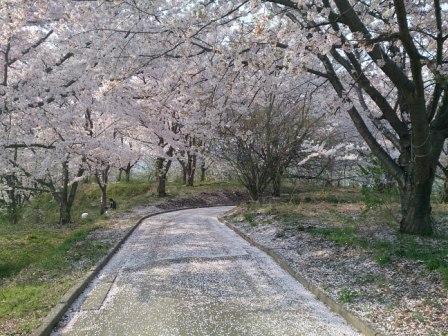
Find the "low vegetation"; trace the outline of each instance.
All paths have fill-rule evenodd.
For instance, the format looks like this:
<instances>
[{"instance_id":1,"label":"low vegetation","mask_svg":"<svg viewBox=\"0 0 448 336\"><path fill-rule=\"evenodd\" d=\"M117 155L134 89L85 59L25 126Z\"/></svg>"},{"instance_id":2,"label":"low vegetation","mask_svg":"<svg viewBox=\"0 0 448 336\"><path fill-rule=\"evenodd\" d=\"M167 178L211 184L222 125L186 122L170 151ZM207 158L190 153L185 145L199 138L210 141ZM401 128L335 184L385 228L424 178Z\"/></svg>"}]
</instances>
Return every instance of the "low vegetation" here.
<instances>
[{"instance_id":1,"label":"low vegetation","mask_svg":"<svg viewBox=\"0 0 448 336\"><path fill-rule=\"evenodd\" d=\"M246 206L243 215L244 219L253 225L263 222L258 215L262 214L262 218L267 218L268 222L279 221L282 225L284 230L301 230L326 239L340 245L350 246L364 249L371 252L378 263L384 265L399 257L419 262L425 265L429 271L438 271L448 289L448 230L440 223L448 214L448 207L444 204L434 203L434 215L437 223L435 233L429 237L424 237L397 233L396 227L400 224L395 220L398 216L398 205L393 192L375 193L353 188L336 188L330 189L320 188L309 189L290 197L284 196L282 200L269 201L262 203L252 203Z\"/></svg>"},{"instance_id":2,"label":"low vegetation","mask_svg":"<svg viewBox=\"0 0 448 336\"><path fill-rule=\"evenodd\" d=\"M99 187L92 183L84 183L77 195L73 209L73 222L68 225L58 225L58 206L50 195L43 194L32 199L29 205L23 209L20 221L14 225L4 218L0 220L0 335L21 335L28 334L39 325L40 320L85 271L97 262L109 250L115 239L102 239L94 237L97 232L110 229L118 221L122 221L120 225L126 228L131 226L139 215L125 212L133 207L158 203L165 201L155 196L149 182L142 180L130 180L132 181L111 183L109 187L109 194L119 205L117 212L112 214L100 215L98 204L100 197ZM232 183L205 182L193 188L188 188L178 183L170 183L167 187L168 194L167 201L179 198L186 198L203 193L236 188ZM81 213L88 213L87 219L81 219Z\"/></svg>"},{"instance_id":3,"label":"low vegetation","mask_svg":"<svg viewBox=\"0 0 448 336\"><path fill-rule=\"evenodd\" d=\"M329 188L303 184L292 194L284 194L279 198L265 199L261 202L252 202L241 206L227 219L261 244L274 249L290 262L301 274L323 289L333 298L370 322L387 335L419 334L424 335L442 335L447 330L446 309L448 302L448 229L445 222L448 217L448 205L433 199L434 233L428 236L417 236L398 232L400 213L397 194L392 190L374 190L367 188Z\"/></svg>"}]
</instances>

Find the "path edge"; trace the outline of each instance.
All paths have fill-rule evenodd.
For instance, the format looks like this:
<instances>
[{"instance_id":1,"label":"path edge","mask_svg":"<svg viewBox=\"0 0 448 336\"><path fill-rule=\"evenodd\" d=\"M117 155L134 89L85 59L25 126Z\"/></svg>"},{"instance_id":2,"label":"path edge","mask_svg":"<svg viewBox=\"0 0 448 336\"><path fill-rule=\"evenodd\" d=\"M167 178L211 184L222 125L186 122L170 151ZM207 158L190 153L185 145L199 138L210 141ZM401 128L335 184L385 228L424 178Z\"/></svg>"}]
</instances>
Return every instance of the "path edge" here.
<instances>
[{"instance_id":1,"label":"path edge","mask_svg":"<svg viewBox=\"0 0 448 336\"><path fill-rule=\"evenodd\" d=\"M64 315L76 300L105 266L143 221L147 219L159 215L179 211L185 210L205 208L225 206L235 206L235 203L225 203L223 204L194 206L192 207L183 207L172 209L163 210L146 215L139 219L128 231L109 251L106 255L102 258L74 285L63 295L59 301L42 320L41 325L30 334L32 336L49 336L57 325Z\"/></svg>"},{"instance_id":2,"label":"path edge","mask_svg":"<svg viewBox=\"0 0 448 336\"><path fill-rule=\"evenodd\" d=\"M280 267L294 278L309 291L320 301L330 308L330 310L344 318L348 324L366 336L384 336L386 335L378 331L370 324L351 312L342 305L333 299L317 286L312 283L303 276L297 273L289 264L287 260L273 249L267 247L261 244L238 228L230 223L221 216L220 219L224 224L238 235L255 247L261 250L274 260Z\"/></svg>"}]
</instances>

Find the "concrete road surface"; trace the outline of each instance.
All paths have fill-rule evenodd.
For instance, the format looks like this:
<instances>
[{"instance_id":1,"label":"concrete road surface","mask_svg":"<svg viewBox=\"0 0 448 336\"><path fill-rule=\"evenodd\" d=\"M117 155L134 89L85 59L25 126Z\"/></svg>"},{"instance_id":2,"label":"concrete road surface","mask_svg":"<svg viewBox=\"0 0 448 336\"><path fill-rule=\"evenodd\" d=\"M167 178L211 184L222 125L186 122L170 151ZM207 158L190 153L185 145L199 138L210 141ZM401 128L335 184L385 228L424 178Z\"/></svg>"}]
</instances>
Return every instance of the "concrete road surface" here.
<instances>
[{"instance_id":1,"label":"concrete road surface","mask_svg":"<svg viewBox=\"0 0 448 336\"><path fill-rule=\"evenodd\" d=\"M174 212L150 218L143 222L74 305L70 314L53 335L158 336L180 336L219 335L244 336L341 335L359 335L342 318L332 313L263 252L252 246L216 219L232 207L215 207Z\"/></svg>"}]
</instances>

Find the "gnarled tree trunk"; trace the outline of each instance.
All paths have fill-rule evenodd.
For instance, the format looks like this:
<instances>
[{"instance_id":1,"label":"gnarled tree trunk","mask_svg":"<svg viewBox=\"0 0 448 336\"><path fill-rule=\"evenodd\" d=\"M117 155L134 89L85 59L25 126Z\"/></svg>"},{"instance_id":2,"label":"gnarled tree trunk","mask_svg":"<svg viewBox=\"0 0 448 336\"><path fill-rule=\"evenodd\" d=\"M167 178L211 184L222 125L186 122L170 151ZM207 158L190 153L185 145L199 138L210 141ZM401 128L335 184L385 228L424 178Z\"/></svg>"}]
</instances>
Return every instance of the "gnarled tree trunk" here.
<instances>
[{"instance_id":1,"label":"gnarled tree trunk","mask_svg":"<svg viewBox=\"0 0 448 336\"><path fill-rule=\"evenodd\" d=\"M196 154L189 154L188 152L187 157L188 155L187 168L187 181L186 185L189 186L193 186L194 184L195 175L196 169Z\"/></svg>"},{"instance_id":2,"label":"gnarled tree trunk","mask_svg":"<svg viewBox=\"0 0 448 336\"><path fill-rule=\"evenodd\" d=\"M131 163L128 163L127 167L124 169L125 175L125 181L128 182L130 181L132 167Z\"/></svg>"},{"instance_id":3,"label":"gnarled tree trunk","mask_svg":"<svg viewBox=\"0 0 448 336\"><path fill-rule=\"evenodd\" d=\"M100 214L104 214L107 211L108 205L107 189L108 183L108 176L110 168L110 166L108 165L100 171L95 173L95 178L98 185L101 191L100 212Z\"/></svg>"},{"instance_id":4,"label":"gnarled tree trunk","mask_svg":"<svg viewBox=\"0 0 448 336\"><path fill-rule=\"evenodd\" d=\"M205 162L203 162L201 163L200 172L200 182L205 182L206 176L206 172L207 168L206 167Z\"/></svg>"},{"instance_id":5,"label":"gnarled tree trunk","mask_svg":"<svg viewBox=\"0 0 448 336\"><path fill-rule=\"evenodd\" d=\"M420 183L417 185L412 181L407 181L405 188L400 188L400 197L402 218L400 224L400 231L403 233L420 234L424 235L431 234L432 230L431 207L430 200L432 188L432 180L429 180L425 183Z\"/></svg>"},{"instance_id":6,"label":"gnarled tree trunk","mask_svg":"<svg viewBox=\"0 0 448 336\"><path fill-rule=\"evenodd\" d=\"M182 176L183 184L188 186L192 186L194 185L194 181L196 168L196 163L197 161L196 154L192 154L188 151L187 151L183 153L186 157L186 160L178 159L179 163L181 164L182 170Z\"/></svg>"},{"instance_id":7,"label":"gnarled tree trunk","mask_svg":"<svg viewBox=\"0 0 448 336\"><path fill-rule=\"evenodd\" d=\"M59 225L65 225L71 222L71 212L72 208L75 198L79 182L76 179L70 186L69 174L69 170L68 163L66 160L62 165L62 188L60 191L56 191L56 190L52 184L51 187L53 196L59 205ZM81 177L84 172L84 168L80 167L77 172L76 177Z\"/></svg>"},{"instance_id":8,"label":"gnarled tree trunk","mask_svg":"<svg viewBox=\"0 0 448 336\"><path fill-rule=\"evenodd\" d=\"M444 141L444 135L436 131L430 132L428 129L427 133L423 132L417 136L413 134L413 143L420 143L420 147L414 146L415 153L408 166L408 176L406 177L405 184L400 186L400 193L402 216L400 224L400 231L404 233L426 235L431 234L433 229L431 214L431 196L435 175L436 168L440 155Z\"/></svg>"},{"instance_id":9,"label":"gnarled tree trunk","mask_svg":"<svg viewBox=\"0 0 448 336\"><path fill-rule=\"evenodd\" d=\"M172 160L160 157L156 159L156 167L157 189L157 195L160 197L164 197L167 195L166 190L166 186L167 174L171 165L172 161Z\"/></svg>"},{"instance_id":10,"label":"gnarled tree trunk","mask_svg":"<svg viewBox=\"0 0 448 336\"><path fill-rule=\"evenodd\" d=\"M59 205L59 224L61 225L65 225L71 222L71 205L68 204L67 200L63 199L61 199Z\"/></svg>"}]
</instances>

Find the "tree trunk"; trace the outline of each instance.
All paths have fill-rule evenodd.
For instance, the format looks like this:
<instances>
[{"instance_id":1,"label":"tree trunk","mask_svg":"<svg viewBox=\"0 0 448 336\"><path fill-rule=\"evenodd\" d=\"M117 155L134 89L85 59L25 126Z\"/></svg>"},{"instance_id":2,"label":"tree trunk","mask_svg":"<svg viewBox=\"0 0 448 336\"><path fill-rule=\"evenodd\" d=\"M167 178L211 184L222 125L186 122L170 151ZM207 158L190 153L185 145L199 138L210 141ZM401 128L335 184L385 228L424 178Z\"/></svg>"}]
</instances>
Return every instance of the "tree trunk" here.
<instances>
[{"instance_id":1,"label":"tree trunk","mask_svg":"<svg viewBox=\"0 0 448 336\"><path fill-rule=\"evenodd\" d=\"M188 158L187 169L187 181L186 185L188 186L192 186L194 185L194 181L196 168L196 155L194 154L187 154Z\"/></svg>"},{"instance_id":2,"label":"tree trunk","mask_svg":"<svg viewBox=\"0 0 448 336\"><path fill-rule=\"evenodd\" d=\"M185 161L179 158L178 157L178 161L181 166L182 172L182 184L185 185L187 184L187 167ZM185 152L183 151L181 151L181 155L184 156L185 154Z\"/></svg>"},{"instance_id":3,"label":"tree trunk","mask_svg":"<svg viewBox=\"0 0 448 336\"><path fill-rule=\"evenodd\" d=\"M132 167L130 163L129 162L125 170L125 181L128 182L130 181Z\"/></svg>"},{"instance_id":4,"label":"tree trunk","mask_svg":"<svg viewBox=\"0 0 448 336\"><path fill-rule=\"evenodd\" d=\"M160 197L164 197L167 195L166 192L166 175L159 175L158 178L157 195Z\"/></svg>"},{"instance_id":5,"label":"tree trunk","mask_svg":"<svg viewBox=\"0 0 448 336\"><path fill-rule=\"evenodd\" d=\"M183 185L186 185L187 183L187 173L186 168L183 164L182 166L182 181Z\"/></svg>"},{"instance_id":6,"label":"tree trunk","mask_svg":"<svg viewBox=\"0 0 448 336\"><path fill-rule=\"evenodd\" d=\"M171 164L171 160L167 160L164 158L157 158L156 161L156 166L157 188L157 195L160 197L164 197L167 195L166 192L166 184L167 174Z\"/></svg>"},{"instance_id":7,"label":"tree trunk","mask_svg":"<svg viewBox=\"0 0 448 336\"><path fill-rule=\"evenodd\" d=\"M100 213L101 215L105 213L107 210L108 201L107 194L107 185L103 185L105 186L100 187L101 192L101 196Z\"/></svg>"},{"instance_id":8,"label":"tree trunk","mask_svg":"<svg viewBox=\"0 0 448 336\"><path fill-rule=\"evenodd\" d=\"M187 186L194 186L194 175L189 175L187 181Z\"/></svg>"},{"instance_id":9,"label":"tree trunk","mask_svg":"<svg viewBox=\"0 0 448 336\"><path fill-rule=\"evenodd\" d=\"M272 179L272 182L273 196L278 197L280 197L281 193L281 185L282 177L280 173L277 173L276 175L275 173Z\"/></svg>"},{"instance_id":10,"label":"tree trunk","mask_svg":"<svg viewBox=\"0 0 448 336\"><path fill-rule=\"evenodd\" d=\"M19 194L16 193L15 189L13 189L11 193L11 195L10 204L8 204L7 209L9 219L12 224L17 224L19 220L20 216L20 209L22 205L22 200Z\"/></svg>"},{"instance_id":11,"label":"tree trunk","mask_svg":"<svg viewBox=\"0 0 448 336\"><path fill-rule=\"evenodd\" d=\"M21 185L21 182L15 173L4 176L4 181L1 181L6 183L7 188L6 189L6 193L8 197L9 201L7 204L7 211L8 217L11 223L17 224L19 217L19 213L20 209L23 204L24 200L21 193L18 191L17 187ZM19 149L15 148L13 158L14 164L18 158L18 150Z\"/></svg>"},{"instance_id":12,"label":"tree trunk","mask_svg":"<svg viewBox=\"0 0 448 336\"><path fill-rule=\"evenodd\" d=\"M67 199L62 198L60 199L59 210L59 214L60 212L59 219L59 224L61 225L65 225L71 222L71 204L68 204Z\"/></svg>"},{"instance_id":13,"label":"tree trunk","mask_svg":"<svg viewBox=\"0 0 448 336\"><path fill-rule=\"evenodd\" d=\"M71 206L69 205L69 201L68 197L69 193L69 173L68 162L64 161L62 164L62 189L59 193L55 192L55 198L59 201L60 213L59 224L64 225L68 224L71 220Z\"/></svg>"},{"instance_id":14,"label":"tree trunk","mask_svg":"<svg viewBox=\"0 0 448 336\"><path fill-rule=\"evenodd\" d=\"M71 223L71 211L75 198L78 186L78 182L73 182L69 188L68 183L68 179L64 181L64 186L62 192L58 193L53 197L58 201L59 205L59 213L60 211L59 224L64 225ZM82 168L78 173L78 177L82 176L83 172Z\"/></svg>"},{"instance_id":15,"label":"tree trunk","mask_svg":"<svg viewBox=\"0 0 448 336\"><path fill-rule=\"evenodd\" d=\"M428 235L432 233L432 224L430 199L432 190L433 178L432 178L423 183L416 184L412 181L407 181L405 188L400 188L400 195L402 218L400 224L400 230L402 233L413 234Z\"/></svg>"},{"instance_id":16,"label":"tree trunk","mask_svg":"<svg viewBox=\"0 0 448 336\"><path fill-rule=\"evenodd\" d=\"M17 190L16 186L19 182L15 175L8 175L4 177L4 179L9 189L6 189L6 193L8 197L8 202L6 205L7 213L10 223L17 224L19 217L19 210L22 205L23 201L21 195Z\"/></svg>"},{"instance_id":17,"label":"tree trunk","mask_svg":"<svg viewBox=\"0 0 448 336\"><path fill-rule=\"evenodd\" d=\"M121 181L122 179L122 173L123 171L121 167L119 170L119 172L117 177L117 181Z\"/></svg>"},{"instance_id":18,"label":"tree trunk","mask_svg":"<svg viewBox=\"0 0 448 336\"><path fill-rule=\"evenodd\" d=\"M442 202L444 203L448 203L448 176L445 176L444 184L443 189Z\"/></svg>"},{"instance_id":19,"label":"tree trunk","mask_svg":"<svg viewBox=\"0 0 448 336\"><path fill-rule=\"evenodd\" d=\"M207 169L204 162L202 164L201 162L200 173L200 182L205 182L206 175L206 171Z\"/></svg>"},{"instance_id":20,"label":"tree trunk","mask_svg":"<svg viewBox=\"0 0 448 336\"><path fill-rule=\"evenodd\" d=\"M266 183L260 183L260 179L258 176L250 175L243 175L245 176L240 176L240 180L249 193L250 198L254 201L258 201L261 197L266 189L267 185Z\"/></svg>"},{"instance_id":21,"label":"tree trunk","mask_svg":"<svg viewBox=\"0 0 448 336\"><path fill-rule=\"evenodd\" d=\"M406 185L401 196L402 210L402 219L400 225L400 231L404 233L413 234L427 235L431 234L433 230L431 214L431 195L436 169L445 140L445 136L443 131L432 130L431 133L427 133L414 131L412 140L414 144L420 144L413 146L415 158L413 160L409 170L411 173L406 180Z\"/></svg>"},{"instance_id":22,"label":"tree trunk","mask_svg":"<svg viewBox=\"0 0 448 336\"><path fill-rule=\"evenodd\" d=\"M252 185L247 185L245 186L249 193L250 198L254 201L258 201L260 197L260 192L257 187L258 186L254 185L250 184Z\"/></svg>"},{"instance_id":23,"label":"tree trunk","mask_svg":"<svg viewBox=\"0 0 448 336\"><path fill-rule=\"evenodd\" d=\"M100 172L96 171L95 174L95 178L98 185L101 191L100 212L101 215L105 213L108 207L108 199L107 194L108 178L109 174L110 166L105 166Z\"/></svg>"}]
</instances>

